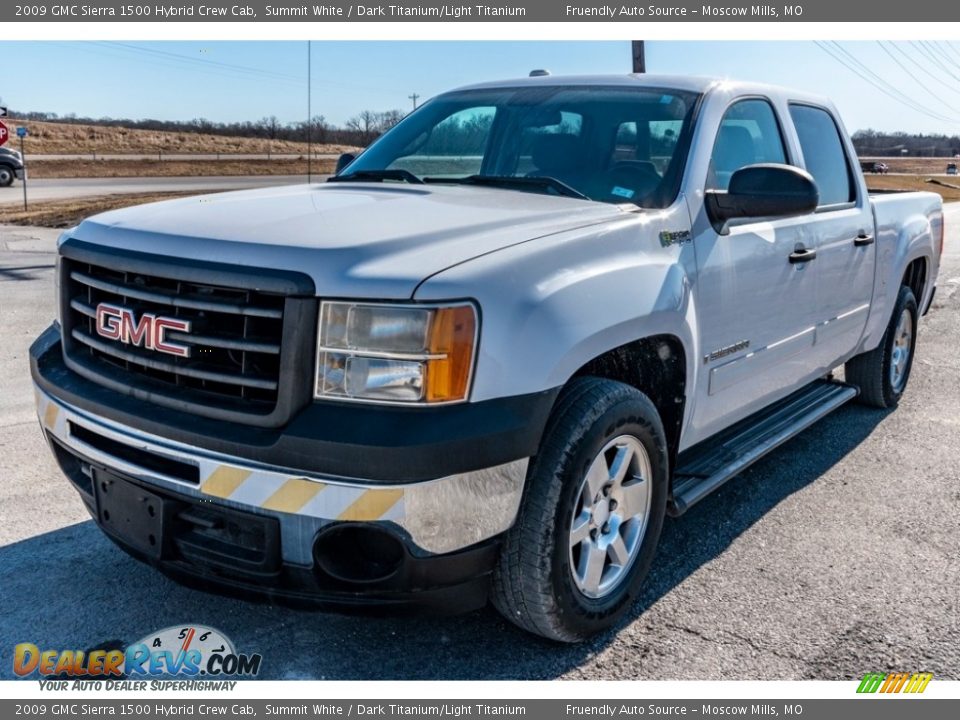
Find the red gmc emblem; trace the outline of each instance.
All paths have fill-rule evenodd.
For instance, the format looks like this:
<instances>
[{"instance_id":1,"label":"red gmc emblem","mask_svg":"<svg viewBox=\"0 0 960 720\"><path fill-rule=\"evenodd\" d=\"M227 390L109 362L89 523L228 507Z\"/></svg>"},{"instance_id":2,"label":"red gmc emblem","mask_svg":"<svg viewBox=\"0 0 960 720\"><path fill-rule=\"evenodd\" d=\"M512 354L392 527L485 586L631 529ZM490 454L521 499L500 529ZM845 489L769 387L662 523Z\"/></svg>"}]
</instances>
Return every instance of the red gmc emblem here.
<instances>
[{"instance_id":1,"label":"red gmc emblem","mask_svg":"<svg viewBox=\"0 0 960 720\"><path fill-rule=\"evenodd\" d=\"M107 303L100 303L96 310L96 331L101 337L181 357L190 357L190 347L166 340L166 333L171 330L189 333L192 324L188 321L144 313L137 322L132 310Z\"/></svg>"}]
</instances>

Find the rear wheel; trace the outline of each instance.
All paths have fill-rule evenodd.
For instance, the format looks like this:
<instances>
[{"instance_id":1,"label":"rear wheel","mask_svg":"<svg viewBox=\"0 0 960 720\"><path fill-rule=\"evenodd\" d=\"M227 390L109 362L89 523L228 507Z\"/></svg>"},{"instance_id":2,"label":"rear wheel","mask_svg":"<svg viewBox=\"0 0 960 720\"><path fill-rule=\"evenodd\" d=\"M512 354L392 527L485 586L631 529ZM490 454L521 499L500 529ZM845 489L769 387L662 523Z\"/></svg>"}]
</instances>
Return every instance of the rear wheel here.
<instances>
[{"instance_id":1,"label":"rear wheel","mask_svg":"<svg viewBox=\"0 0 960 720\"><path fill-rule=\"evenodd\" d=\"M912 290L904 285L900 290L895 307L882 341L875 350L856 356L845 364L845 377L848 382L860 388L859 402L881 408L891 408L897 405L905 390L911 372L916 341L918 306Z\"/></svg>"},{"instance_id":2,"label":"rear wheel","mask_svg":"<svg viewBox=\"0 0 960 720\"><path fill-rule=\"evenodd\" d=\"M0 187L6 187L12 184L15 176L13 170L6 166L0 166Z\"/></svg>"},{"instance_id":3,"label":"rear wheel","mask_svg":"<svg viewBox=\"0 0 960 720\"><path fill-rule=\"evenodd\" d=\"M521 628L554 640L573 642L583 640L613 625L631 606L650 567L664 519L667 494L667 461L665 436L656 408L646 396L626 384L598 378L578 378L571 382L560 397L539 452L531 466L517 523L508 533L494 577L493 602L503 615Z\"/></svg>"}]
</instances>

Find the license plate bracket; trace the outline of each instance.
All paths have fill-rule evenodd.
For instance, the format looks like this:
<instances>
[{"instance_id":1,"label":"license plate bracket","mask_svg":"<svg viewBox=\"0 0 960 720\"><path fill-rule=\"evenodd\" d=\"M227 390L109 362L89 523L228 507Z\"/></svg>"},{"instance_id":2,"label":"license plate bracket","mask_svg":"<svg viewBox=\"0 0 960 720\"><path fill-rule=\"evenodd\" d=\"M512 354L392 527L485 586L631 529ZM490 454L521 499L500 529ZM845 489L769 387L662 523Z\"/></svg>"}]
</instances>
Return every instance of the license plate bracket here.
<instances>
[{"instance_id":1,"label":"license plate bracket","mask_svg":"<svg viewBox=\"0 0 960 720\"><path fill-rule=\"evenodd\" d=\"M103 529L134 549L153 559L161 559L164 534L165 507L163 498L135 484L107 471L95 470L94 492L99 523Z\"/></svg>"}]
</instances>

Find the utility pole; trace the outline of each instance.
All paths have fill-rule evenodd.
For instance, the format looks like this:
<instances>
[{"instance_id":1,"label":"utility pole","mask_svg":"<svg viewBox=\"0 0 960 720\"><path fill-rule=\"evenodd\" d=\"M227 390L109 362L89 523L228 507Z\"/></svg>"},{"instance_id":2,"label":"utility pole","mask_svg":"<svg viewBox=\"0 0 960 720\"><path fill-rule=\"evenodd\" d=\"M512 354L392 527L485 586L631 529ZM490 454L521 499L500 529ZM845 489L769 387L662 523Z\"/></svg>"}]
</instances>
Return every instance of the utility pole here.
<instances>
[{"instance_id":1,"label":"utility pole","mask_svg":"<svg viewBox=\"0 0 960 720\"><path fill-rule=\"evenodd\" d=\"M421 96L416 93L412 93L414 94L408 96L408 98L412 100L413 106L413 110L417 110L417 101Z\"/></svg>"},{"instance_id":2,"label":"utility pole","mask_svg":"<svg viewBox=\"0 0 960 720\"><path fill-rule=\"evenodd\" d=\"M632 72L641 74L646 72L644 40L634 40L632 43Z\"/></svg>"},{"instance_id":3,"label":"utility pole","mask_svg":"<svg viewBox=\"0 0 960 720\"><path fill-rule=\"evenodd\" d=\"M311 181L312 171L312 67L311 56L312 46L312 42L308 39L307 54L307 144L308 148L307 167L307 177L308 185Z\"/></svg>"},{"instance_id":4,"label":"utility pole","mask_svg":"<svg viewBox=\"0 0 960 720\"><path fill-rule=\"evenodd\" d=\"M20 144L21 160L24 168L22 181L23 191L23 202L25 212L28 208L27 199L27 174L26 159L24 147L24 138L26 133L25 132L18 132Z\"/></svg>"}]
</instances>

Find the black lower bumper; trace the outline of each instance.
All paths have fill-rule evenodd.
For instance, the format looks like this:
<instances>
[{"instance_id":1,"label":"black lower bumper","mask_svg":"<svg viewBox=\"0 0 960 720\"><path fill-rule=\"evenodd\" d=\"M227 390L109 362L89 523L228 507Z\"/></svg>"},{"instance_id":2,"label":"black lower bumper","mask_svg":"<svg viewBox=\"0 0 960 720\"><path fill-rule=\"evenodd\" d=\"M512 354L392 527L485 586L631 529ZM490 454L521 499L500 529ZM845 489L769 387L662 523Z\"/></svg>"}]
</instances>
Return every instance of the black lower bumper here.
<instances>
[{"instance_id":1,"label":"black lower bumper","mask_svg":"<svg viewBox=\"0 0 960 720\"><path fill-rule=\"evenodd\" d=\"M95 522L114 543L135 558L150 565L183 585L223 595L302 608L342 612L398 615L411 614L456 614L476 609L486 604L490 576L500 548L498 537L461 551L442 555L416 556L407 549L404 539L383 529L376 529L369 560L375 561L372 574L344 577L335 564L326 567L320 554L309 568L282 561L279 521L275 516L242 511L150 485L95 464L48 436L59 466L77 490ZM333 537L352 524L336 523L321 529L312 540L316 548L332 538L331 551L353 554L350 572L361 570L364 559L356 557L357 536ZM354 524L358 533L372 532L369 525Z\"/></svg>"}]
</instances>

